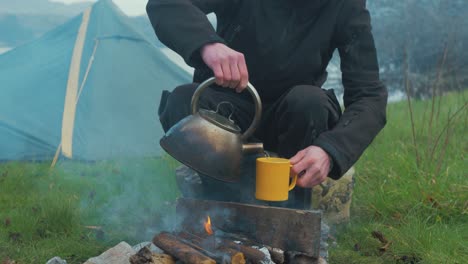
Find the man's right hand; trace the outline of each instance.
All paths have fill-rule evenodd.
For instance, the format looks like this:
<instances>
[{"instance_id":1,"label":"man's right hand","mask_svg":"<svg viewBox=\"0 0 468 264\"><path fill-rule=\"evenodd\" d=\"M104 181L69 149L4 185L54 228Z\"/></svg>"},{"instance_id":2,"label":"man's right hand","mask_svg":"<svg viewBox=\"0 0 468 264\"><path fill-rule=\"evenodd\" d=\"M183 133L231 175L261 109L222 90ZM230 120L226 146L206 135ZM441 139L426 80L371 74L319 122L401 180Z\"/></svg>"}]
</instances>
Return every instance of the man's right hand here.
<instances>
[{"instance_id":1,"label":"man's right hand","mask_svg":"<svg viewBox=\"0 0 468 264\"><path fill-rule=\"evenodd\" d=\"M244 55L232 49L221 43L211 43L202 47L201 52L201 56L206 65L211 68L214 73L216 79L216 83L221 86L233 88L239 93L246 88L248 81L248 72L245 60Z\"/></svg>"}]
</instances>

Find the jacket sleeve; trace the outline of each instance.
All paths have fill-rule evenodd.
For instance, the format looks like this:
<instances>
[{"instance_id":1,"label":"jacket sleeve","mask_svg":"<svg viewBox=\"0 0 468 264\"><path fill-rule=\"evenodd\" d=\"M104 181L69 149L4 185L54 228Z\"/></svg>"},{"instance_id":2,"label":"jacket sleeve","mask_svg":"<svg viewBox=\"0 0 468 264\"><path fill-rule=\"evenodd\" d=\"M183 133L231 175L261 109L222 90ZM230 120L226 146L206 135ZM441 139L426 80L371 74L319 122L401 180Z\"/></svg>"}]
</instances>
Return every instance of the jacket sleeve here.
<instances>
[{"instance_id":1,"label":"jacket sleeve","mask_svg":"<svg viewBox=\"0 0 468 264\"><path fill-rule=\"evenodd\" d=\"M379 80L379 69L373 37L371 31L370 15L365 6L365 0L350 0L345 2L340 15L341 21L337 23L336 39L341 61L342 78L344 89L344 100L345 110L337 125L329 131L323 133L314 141L314 145L320 146L333 158L333 167L329 177L336 179L340 178L359 158L386 123L387 88Z\"/></svg>"},{"instance_id":2,"label":"jacket sleeve","mask_svg":"<svg viewBox=\"0 0 468 264\"><path fill-rule=\"evenodd\" d=\"M207 19L206 14L213 12L219 15L229 8L234 0L149 0L146 7L147 13L154 29L160 41L180 55L181 55L187 64L193 67L197 67L203 63L198 50L206 44L218 42L224 43L224 40L216 34L215 30Z\"/></svg>"}]
</instances>

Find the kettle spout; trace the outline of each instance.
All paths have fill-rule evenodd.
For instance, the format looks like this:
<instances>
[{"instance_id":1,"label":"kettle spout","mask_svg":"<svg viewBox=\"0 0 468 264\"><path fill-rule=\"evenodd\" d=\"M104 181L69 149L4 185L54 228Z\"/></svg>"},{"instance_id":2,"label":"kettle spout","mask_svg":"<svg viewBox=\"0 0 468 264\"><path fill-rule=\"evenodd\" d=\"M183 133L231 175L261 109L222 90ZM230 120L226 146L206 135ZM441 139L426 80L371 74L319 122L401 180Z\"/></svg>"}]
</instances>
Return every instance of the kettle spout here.
<instances>
[{"instance_id":1,"label":"kettle spout","mask_svg":"<svg viewBox=\"0 0 468 264\"><path fill-rule=\"evenodd\" d=\"M260 153L264 151L263 147L263 143L250 143L246 144L243 144L242 147L242 151L245 155L246 154Z\"/></svg>"}]
</instances>

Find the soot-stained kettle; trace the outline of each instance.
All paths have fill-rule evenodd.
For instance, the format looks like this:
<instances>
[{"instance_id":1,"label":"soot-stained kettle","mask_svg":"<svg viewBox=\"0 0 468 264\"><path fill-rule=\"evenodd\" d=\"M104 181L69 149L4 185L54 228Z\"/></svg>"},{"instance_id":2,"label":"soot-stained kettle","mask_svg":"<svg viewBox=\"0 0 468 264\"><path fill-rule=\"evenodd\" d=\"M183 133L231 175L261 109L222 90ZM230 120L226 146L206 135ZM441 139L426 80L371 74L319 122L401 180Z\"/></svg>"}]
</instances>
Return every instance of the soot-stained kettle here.
<instances>
[{"instance_id":1,"label":"soot-stained kettle","mask_svg":"<svg viewBox=\"0 0 468 264\"><path fill-rule=\"evenodd\" d=\"M160 141L161 147L169 154L177 160L198 172L216 179L228 182L237 182L240 178L240 172L241 164L244 154L262 152L263 148L263 143L246 143L246 141L255 131L260 121L262 106L261 100L255 88L249 83L246 89L248 90L254 99L255 107L255 114L252 122L249 128L242 134L240 128L232 120L221 115L216 111L203 109L199 109L198 103L200 96L204 90L215 82L215 78L213 77L200 84L193 95L191 102L192 115L188 116L181 120L168 130L166 134Z\"/></svg>"}]
</instances>

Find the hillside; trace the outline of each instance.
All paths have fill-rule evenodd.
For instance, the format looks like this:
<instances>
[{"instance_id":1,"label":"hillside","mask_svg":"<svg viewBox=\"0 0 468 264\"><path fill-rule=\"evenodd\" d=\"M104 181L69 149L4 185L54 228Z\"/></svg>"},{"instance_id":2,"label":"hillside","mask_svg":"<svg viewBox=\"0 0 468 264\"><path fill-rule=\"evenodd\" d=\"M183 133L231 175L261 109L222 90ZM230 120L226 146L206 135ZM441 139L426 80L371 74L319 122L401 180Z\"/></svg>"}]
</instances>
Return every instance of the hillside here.
<instances>
[{"instance_id":1,"label":"hillside","mask_svg":"<svg viewBox=\"0 0 468 264\"><path fill-rule=\"evenodd\" d=\"M9 0L0 0L0 14L32 14L39 15L37 14L48 15L73 16L79 13L89 6L93 2L88 2L69 4L65 4L56 2L52 2L48 0L17 0L13 1Z\"/></svg>"},{"instance_id":2,"label":"hillside","mask_svg":"<svg viewBox=\"0 0 468 264\"><path fill-rule=\"evenodd\" d=\"M0 47L14 47L37 38L44 33L61 24L81 12L93 2L72 4L68 5L60 3L52 2L45 0L18 0L14 1L4 0L0 0Z\"/></svg>"}]
</instances>

